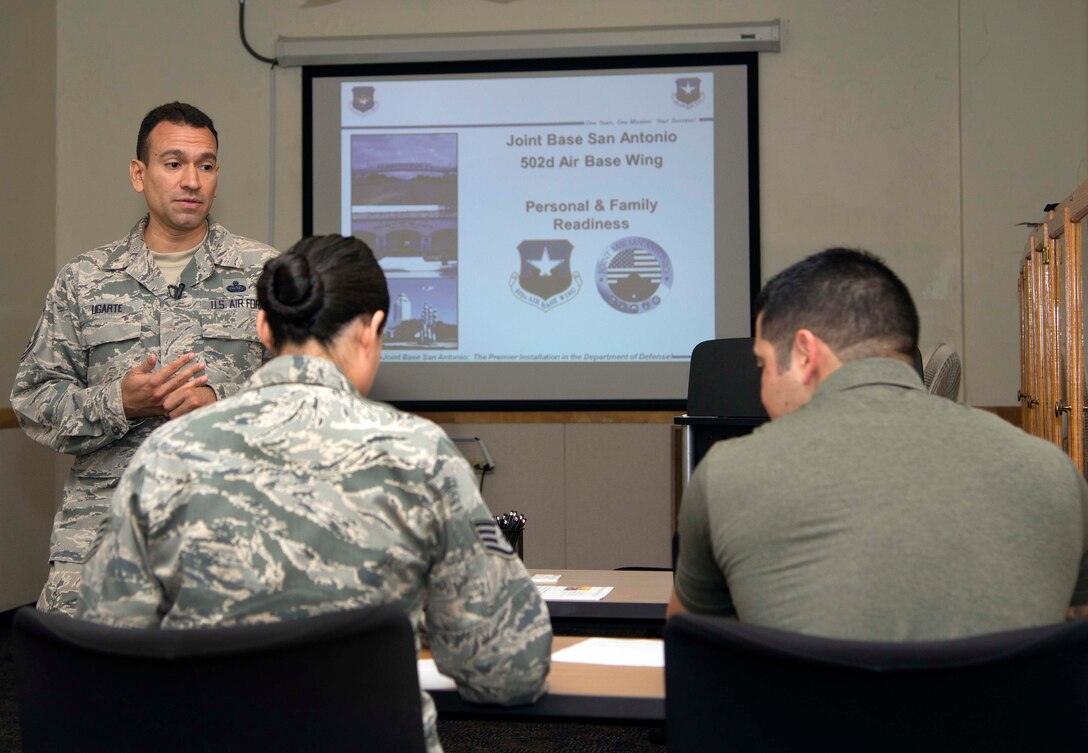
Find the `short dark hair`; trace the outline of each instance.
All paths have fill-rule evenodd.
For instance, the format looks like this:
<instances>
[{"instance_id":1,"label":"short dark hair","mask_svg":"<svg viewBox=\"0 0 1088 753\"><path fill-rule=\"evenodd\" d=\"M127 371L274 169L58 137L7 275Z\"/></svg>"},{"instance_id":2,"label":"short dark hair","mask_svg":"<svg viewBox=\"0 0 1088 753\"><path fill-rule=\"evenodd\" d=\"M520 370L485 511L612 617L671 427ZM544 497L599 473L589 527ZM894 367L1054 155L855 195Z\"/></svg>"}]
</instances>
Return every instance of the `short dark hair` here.
<instances>
[{"instance_id":1,"label":"short dark hair","mask_svg":"<svg viewBox=\"0 0 1088 753\"><path fill-rule=\"evenodd\" d=\"M368 245L357 238L337 235L305 237L286 252L266 262L257 284L258 302L270 326L275 348L289 343L302 344L313 338L324 345L330 344L344 327L359 316L370 316L378 311L389 312L389 295L385 275Z\"/></svg>"},{"instance_id":2,"label":"short dark hair","mask_svg":"<svg viewBox=\"0 0 1088 753\"><path fill-rule=\"evenodd\" d=\"M218 135L211 118L197 108L187 104L176 101L161 105L153 109L146 115L141 123L138 135L136 153L137 159L146 164L148 162L149 136L154 127L164 121L179 125L185 125L196 128L207 128L212 133L218 148Z\"/></svg>"},{"instance_id":3,"label":"short dark hair","mask_svg":"<svg viewBox=\"0 0 1088 753\"><path fill-rule=\"evenodd\" d=\"M865 251L845 248L831 248L810 256L778 273L767 282L759 296L756 307L760 320L760 335L774 346L779 369L788 369L794 334L805 327L826 342L842 361L868 357L904 357L912 360L917 346L919 327L918 314L908 288L878 257Z\"/></svg>"}]
</instances>

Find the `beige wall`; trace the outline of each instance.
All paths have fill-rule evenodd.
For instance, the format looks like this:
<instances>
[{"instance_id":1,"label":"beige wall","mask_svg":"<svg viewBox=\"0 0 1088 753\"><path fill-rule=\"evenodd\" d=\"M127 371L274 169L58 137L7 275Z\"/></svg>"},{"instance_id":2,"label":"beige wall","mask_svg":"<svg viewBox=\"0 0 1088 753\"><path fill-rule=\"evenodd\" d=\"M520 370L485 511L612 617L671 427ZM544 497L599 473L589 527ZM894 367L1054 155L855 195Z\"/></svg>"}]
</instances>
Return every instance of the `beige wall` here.
<instances>
[{"instance_id":1,"label":"beige wall","mask_svg":"<svg viewBox=\"0 0 1088 753\"><path fill-rule=\"evenodd\" d=\"M271 54L276 37L604 27L760 20L781 17L784 49L760 56L760 160L764 275L771 274L810 251L830 244L863 245L885 256L912 288L922 313L923 349L948 340L965 355L966 400L983 405L1015 403L1018 368L1015 284L1019 252L1027 235L1013 223L1040 218L1042 203L1061 199L1088 175L1088 0L911 0L594 0L514 0L370 0L304 8L299 0L264 0L247 4L249 40L262 53ZM270 71L243 51L237 36L237 3L224 0L56 0L56 165L35 166L56 185L56 264L93 245L114 239L129 228L144 208L125 175L138 120L150 107L171 98L193 101L213 115L222 134L222 174L216 216L234 231L267 241L270 79L276 94L276 246L296 241L301 229L300 70ZM609 445L581 445L563 428L543 446L487 441L501 470L493 480L501 490L503 468L534 468L534 452L565 460L577 446L602 468L623 464L623 454ZM20 280L19 316L8 319L20 348L48 282L31 259L17 262L8 252L4 258L5 300L12 276ZM4 17L32 15L39 25L25 58L50 64L49 9L22 10L34 4L3 0ZM568 511L601 494L589 476L562 491ZM22 211L11 221L23 238L33 234L41 221ZM3 86L31 75L4 56ZM17 349L4 340L3 362L9 375ZM647 501L658 492L631 486L631 495ZM658 427L646 427L638 442L652 443ZM508 429L475 427L481 435L498 437ZM28 178L32 162L24 152L19 163ZM24 473L4 457L5 474ZM528 493L513 487L504 499L519 499ZM653 475L670 473L667 457ZM5 510L0 529L10 528Z\"/></svg>"},{"instance_id":2,"label":"beige wall","mask_svg":"<svg viewBox=\"0 0 1088 753\"><path fill-rule=\"evenodd\" d=\"M977 405L1011 405L1017 403L1019 313L1014 304L1017 276L1028 235L1027 228L1015 226L1017 222L1042 220L1044 204L1064 200L1088 174L1088 2L1073 0L996 3L986 0L963 0L960 61L962 70L962 178L964 313L970 401Z\"/></svg>"},{"instance_id":3,"label":"beige wall","mask_svg":"<svg viewBox=\"0 0 1088 753\"><path fill-rule=\"evenodd\" d=\"M830 244L863 245L885 256L910 285L921 309L923 350L948 340L965 355L965 399L975 404L1015 404L1018 352L1015 297L1017 256L1026 236L1014 222L1039 218L1042 202L1061 199L1085 176L1088 150L1088 1L1000 2L989 0L759 0L668 2L664 0L519 0L506 4L475 0L374 0L304 8L298 0L265 0L247 5L248 39L257 50L270 56L277 36L353 35L616 26L760 20L779 16L783 21L783 52L760 55L763 272L769 275L810 251ZM195 102L214 116L222 136L222 175L216 216L236 232L268 240L269 70L245 52L237 38L237 4L223 0L167 2L58 0L58 263L127 229L143 208L125 176L136 122L148 108L171 97ZM298 238L301 226L300 69L283 69L274 74L277 114L275 245L286 246Z\"/></svg>"},{"instance_id":4,"label":"beige wall","mask_svg":"<svg viewBox=\"0 0 1088 753\"><path fill-rule=\"evenodd\" d=\"M597 424L455 424L442 427L454 438L483 437L497 469L484 478L482 493L490 509L497 514L515 510L527 517L524 539L524 561L529 568L609 569L627 566L668 567L671 560L673 474L669 462L673 452L673 427L669 425ZM483 456L475 442L457 442L471 464L483 462Z\"/></svg>"},{"instance_id":5,"label":"beige wall","mask_svg":"<svg viewBox=\"0 0 1088 753\"><path fill-rule=\"evenodd\" d=\"M0 399L0 407L9 407L9 391L18 357L22 353L42 309L43 295L55 275L54 259L56 212L56 74L55 11L51 3L26 3L19 0L0 0L0 111L0 152L5 178L0 184L0 223L5 239L2 255L3 272L0 276Z\"/></svg>"},{"instance_id":6,"label":"beige wall","mask_svg":"<svg viewBox=\"0 0 1088 753\"><path fill-rule=\"evenodd\" d=\"M54 276L56 155L56 76L55 9L52 3L28 3L21 0L0 0L0 129L0 163L5 167L0 196L0 226L4 237L0 289L0 408L9 408L9 392L16 363L32 331L42 307L42 296ZM16 429L0 429L0 477L4 491L0 499L0 611L35 600L44 575L48 535L53 512L55 453L37 445Z\"/></svg>"}]
</instances>

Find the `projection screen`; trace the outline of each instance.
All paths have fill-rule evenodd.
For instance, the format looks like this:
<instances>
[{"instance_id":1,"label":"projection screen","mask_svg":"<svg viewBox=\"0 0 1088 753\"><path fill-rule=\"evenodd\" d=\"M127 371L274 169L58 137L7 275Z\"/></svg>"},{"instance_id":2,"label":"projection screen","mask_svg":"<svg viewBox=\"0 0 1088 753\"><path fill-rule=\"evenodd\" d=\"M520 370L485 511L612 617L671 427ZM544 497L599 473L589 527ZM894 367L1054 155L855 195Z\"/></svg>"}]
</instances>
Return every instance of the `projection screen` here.
<instances>
[{"instance_id":1,"label":"projection screen","mask_svg":"<svg viewBox=\"0 0 1088 753\"><path fill-rule=\"evenodd\" d=\"M391 299L381 368L371 396L411 409L576 409L629 407L683 409L690 352L703 339L751 336L751 303L759 281L756 54L710 54L350 66L303 67L304 232L353 234L370 244L386 273Z\"/></svg>"}]
</instances>

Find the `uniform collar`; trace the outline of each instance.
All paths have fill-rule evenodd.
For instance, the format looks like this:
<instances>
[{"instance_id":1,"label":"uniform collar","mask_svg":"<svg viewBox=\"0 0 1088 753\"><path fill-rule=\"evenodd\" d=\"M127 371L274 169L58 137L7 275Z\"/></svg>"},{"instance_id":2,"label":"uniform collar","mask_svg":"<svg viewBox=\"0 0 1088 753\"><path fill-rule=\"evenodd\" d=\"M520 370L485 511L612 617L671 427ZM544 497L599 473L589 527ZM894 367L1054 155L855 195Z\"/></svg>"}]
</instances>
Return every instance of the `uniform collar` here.
<instances>
[{"instance_id":1,"label":"uniform collar","mask_svg":"<svg viewBox=\"0 0 1088 753\"><path fill-rule=\"evenodd\" d=\"M243 265L240 255L228 241L230 237L229 232L209 215L207 220L208 230L204 240L194 257L198 260L199 277L204 280L211 275L215 265L242 269ZM146 215L133 226L128 235L109 253L103 267L112 270L128 270L134 273L139 270L134 267L142 262L149 263L149 257L144 240L144 232L150 217Z\"/></svg>"},{"instance_id":2,"label":"uniform collar","mask_svg":"<svg viewBox=\"0 0 1088 753\"><path fill-rule=\"evenodd\" d=\"M144 240L144 231L150 218L146 214L130 231L128 235L109 253L102 267L107 270L124 271L157 295L166 295L166 283L154 262ZM234 249L235 244L228 243L231 234L208 215L208 230L203 242L194 254L195 274L191 280L187 273L182 279L190 286L212 277L217 266L238 269L243 268L238 251Z\"/></svg>"},{"instance_id":3,"label":"uniform collar","mask_svg":"<svg viewBox=\"0 0 1088 753\"><path fill-rule=\"evenodd\" d=\"M889 358L866 358L846 362L823 381L816 390L814 396L853 389L859 387L879 384L917 390L924 392L925 388L918 374L912 366L903 361Z\"/></svg>"},{"instance_id":4,"label":"uniform collar","mask_svg":"<svg viewBox=\"0 0 1088 753\"><path fill-rule=\"evenodd\" d=\"M250 379L247 389L256 389L269 386L292 384L300 384L324 386L361 397L354 386L337 366L327 359L314 356L289 355L276 357L259 369Z\"/></svg>"}]
</instances>

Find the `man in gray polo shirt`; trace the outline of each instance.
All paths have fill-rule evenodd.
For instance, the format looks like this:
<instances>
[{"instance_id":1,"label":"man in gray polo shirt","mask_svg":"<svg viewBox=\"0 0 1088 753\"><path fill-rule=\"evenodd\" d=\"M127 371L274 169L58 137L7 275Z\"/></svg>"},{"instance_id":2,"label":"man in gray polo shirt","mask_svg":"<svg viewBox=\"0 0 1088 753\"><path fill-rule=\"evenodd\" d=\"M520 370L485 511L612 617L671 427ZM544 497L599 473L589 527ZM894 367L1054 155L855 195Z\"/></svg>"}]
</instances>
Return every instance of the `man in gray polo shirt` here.
<instances>
[{"instance_id":1,"label":"man in gray polo shirt","mask_svg":"<svg viewBox=\"0 0 1088 753\"><path fill-rule=\"evenodd\" d=\"M831 248L791 266L768 281L759 298L754 353L762 371L761 398L772 420L749 436L717 443L701 462L684 497L679 524L680 548L670 615L681 611L735 616L745 622L822 636L876 640L945 639L1062 621L1071 606L1088 604L1088 484L1057 447L1032 437L992 415L927 393L910 363L917 346L918 316L906 286L877 258L864 252Z\"/></svg>"}]
</instances>

